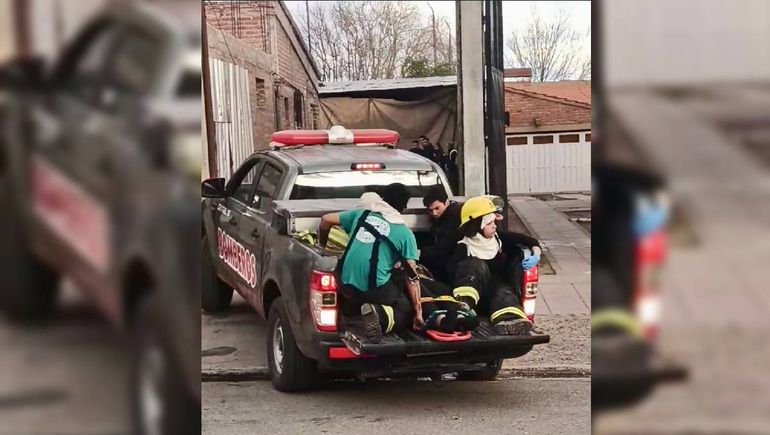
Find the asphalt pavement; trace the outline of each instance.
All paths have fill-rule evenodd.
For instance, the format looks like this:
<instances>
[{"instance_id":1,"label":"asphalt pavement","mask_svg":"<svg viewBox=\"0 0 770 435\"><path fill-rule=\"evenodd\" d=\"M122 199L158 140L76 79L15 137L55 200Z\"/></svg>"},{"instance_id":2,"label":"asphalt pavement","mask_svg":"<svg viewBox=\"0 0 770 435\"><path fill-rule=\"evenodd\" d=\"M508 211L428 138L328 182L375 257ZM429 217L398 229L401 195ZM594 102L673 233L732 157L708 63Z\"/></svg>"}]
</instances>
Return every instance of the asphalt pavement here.
<instances>
[{"instance_id":1,"label":"asphalt pavement","mask_svg":"<svg viewBox=\"0 0 770 435\"><path fill-rule=\"evenodd\" d=\"M297 394L286 394L275 391L269 381L245 382L207 382L203 384L203 432L207 434L233 434L256 433L283 434L315 433L418 434L589 434L591 428L590 405L590 379L527 379L518 378L491 382L449 382L438 387L427 381L379 381L362 384L354 382L338 382L319 391Z\"/></svg>"},{"instance_id":2,"label":"asphalt pavement","mask_svg":"<svg viewBox=\"0 0 770 435\"><path fill-rule=\"evenodd\" d=\"M0 316L0 435L53 435L130 434L127 390L128 356L123 339L106 321L76 297L70 300L65 290L64 300L49 324L38 328L20 328L9 324Z\"/></svg>"}]
</instances>

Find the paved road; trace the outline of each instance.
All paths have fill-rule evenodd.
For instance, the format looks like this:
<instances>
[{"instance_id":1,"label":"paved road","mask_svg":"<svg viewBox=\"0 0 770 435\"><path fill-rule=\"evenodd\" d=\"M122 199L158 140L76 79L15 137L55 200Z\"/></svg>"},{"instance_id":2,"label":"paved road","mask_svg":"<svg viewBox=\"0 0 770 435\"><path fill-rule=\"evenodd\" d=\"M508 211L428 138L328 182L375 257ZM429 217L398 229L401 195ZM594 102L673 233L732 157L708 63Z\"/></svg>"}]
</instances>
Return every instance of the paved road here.
<instances>
[{"instance_id":1,"label":"paved road","mask_svg":"<svg viewBox=\"0 0 770 435\"><path fill-rule=\"evenodd\" d=\"M127 390L127 356L124 343L117 333L93 311L79 302L65 302L47 328L21 329L9 325L0 317L0 434L54 434L71 435L106 434L129 434Z\"/></svg>"},{"instance_id":2,"label":"paved road","mask_svg":"<svg viewBox=\"0 0 770 435\"><path fill-rule=\"evenodd\" d=\"M450 382L438 388L428 382L384 381L362 385L354 383L338 383L323 391L291 395L274 391L270 382L203 383L203 434L218 434L269 433L274 434L320 433L415 434L523 433L534 434L590 434L590 379L511 379L497 382Z\"/></svg>"}]
</instances>

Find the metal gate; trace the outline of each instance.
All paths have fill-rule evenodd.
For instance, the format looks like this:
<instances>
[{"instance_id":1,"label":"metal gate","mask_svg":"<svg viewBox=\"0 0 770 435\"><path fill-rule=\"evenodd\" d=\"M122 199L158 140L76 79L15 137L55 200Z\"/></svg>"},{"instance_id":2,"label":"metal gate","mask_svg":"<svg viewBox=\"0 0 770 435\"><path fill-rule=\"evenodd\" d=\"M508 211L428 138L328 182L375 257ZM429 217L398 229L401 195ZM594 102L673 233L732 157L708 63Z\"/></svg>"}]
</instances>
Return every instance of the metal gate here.
<instances>
[{"instance_id":1,"label":"metal gate","mask_svg":"<svg viewBox=\"0 0 770 435\"><path fill-rule=\"evenodd\" d=\"M254 152L251 107L249 95L249 75L247 70L236 65L213 58L209 60L211 77L212 109L216 132L217 154L217 167L219 176L228 179L246 158Z\"/></svg>"},{"instance_id":2,"label":"metal gate","mask_svg":"<svg viewBox=\"0 0 770 435\"><path fill-rule=\"evenodd\" d=\"M532 134L528 138L527 143L519 146L507 146L507 182L509 194L536 194L562 192L591 191L591 149L589 133L577 133L580 138L579 142L571 143L558 143L557 134L555 139L557 143L545 144L534 144Z\"/></svg>"}]
</instances>

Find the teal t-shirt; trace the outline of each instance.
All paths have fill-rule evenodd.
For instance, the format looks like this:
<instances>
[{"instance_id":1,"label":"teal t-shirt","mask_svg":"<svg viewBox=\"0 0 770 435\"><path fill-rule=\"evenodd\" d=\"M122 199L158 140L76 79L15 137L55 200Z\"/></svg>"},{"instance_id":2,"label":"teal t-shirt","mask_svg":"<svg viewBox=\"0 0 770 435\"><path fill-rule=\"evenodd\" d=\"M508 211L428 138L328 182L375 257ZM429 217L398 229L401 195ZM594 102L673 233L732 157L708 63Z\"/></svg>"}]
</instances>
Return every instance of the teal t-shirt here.
<instances>
[{"instance_id":1,"label":"teal t-shirt","mask_svg":"<svg viewBox=\"0 0 770 435\"><path fill-rule=\"evenodd\" d=\"M340 213L340 222L342 227L350 236L349 249L341 275L342 282L353 286L362 291L368 291L370 260L375 239L365 228L361 227L356 235L351 234L364 210L359 209ZM417 244L413 233L405 224L393 224L384 219L380 213L371 212L366 220L383 235L389 238L397 248L404 259L417 259ZM377 287L384 284L391 278L391 271L398 258L391 248L383 241L379 246L379 254L377 268Z\"/></svg>"}]
</instances>

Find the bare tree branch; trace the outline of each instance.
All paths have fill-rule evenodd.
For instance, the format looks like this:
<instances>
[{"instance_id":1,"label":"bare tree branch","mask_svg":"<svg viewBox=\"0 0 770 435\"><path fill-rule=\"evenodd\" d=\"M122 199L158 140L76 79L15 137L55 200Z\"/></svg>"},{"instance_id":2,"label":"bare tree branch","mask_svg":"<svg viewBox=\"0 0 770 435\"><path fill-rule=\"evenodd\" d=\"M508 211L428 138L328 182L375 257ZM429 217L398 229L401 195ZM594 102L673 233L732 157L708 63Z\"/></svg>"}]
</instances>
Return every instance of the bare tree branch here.
<instances>
[{"instance_id":1,"label":"bare tree branch","mask_svg":"<svg viewBox=\"0 0 770 435\"><path fill-rule=\"evenodd\" d=\"M303 13L298 20L301 32L307 37L308 32L313 50L312 55L319 68L323 81L358 80L396 78L401 76L403 63L408 59L426 57L433 49L433 29L427 17L421 15L413 3L405 1L335 1L331 2L314 2L309 9L309 20ZM438 64L452 64L454 39L448 26L436 26L436 48Z\"/></svg>"},{"instance_id":2,"label":"bare tree branch","mask_svg":"<svg viewBox=\"0 0 770 435\"><path fill-rule=\"evenodd\" d=\"M506 44L509 50L506 56L506 63L515 67L532 68L533 81L555 81L578 78L590 77L590 57L586 60L581 60L581 40L580 36L570 23L570 15L563 11L552 21L547 22L538 14L537 9L533 6L527 26L513 31Z\"/></svg>"}]
</instances>

